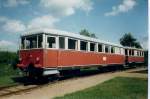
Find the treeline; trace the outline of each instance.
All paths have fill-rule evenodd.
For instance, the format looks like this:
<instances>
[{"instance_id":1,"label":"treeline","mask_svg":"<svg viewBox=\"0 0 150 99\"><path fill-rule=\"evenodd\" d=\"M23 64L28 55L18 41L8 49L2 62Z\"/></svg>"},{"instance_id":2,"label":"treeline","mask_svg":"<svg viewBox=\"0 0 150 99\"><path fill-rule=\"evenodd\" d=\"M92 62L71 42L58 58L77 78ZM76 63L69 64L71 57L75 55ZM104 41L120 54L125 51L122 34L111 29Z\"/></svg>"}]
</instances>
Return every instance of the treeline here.
<instances>
[{"instance_id":1,"label":"treeline","mask_svg":"<svg viewBox=\"0 0 150 99\"><path fill-rule=\"evenodd\" d=\"M18 68L17 69L16 65L18 61L18 56L17 52L4 51L0 51L0 77L4 77L5 76L7 78L6 76L10 77L8 76L12 75L10 76L15 75L19 75L19 71L20 72Z\"/></svg>"},{"instance_id":2,"label":"treeline","mask_svg":"<svg viewBox=\"0 0 150 99\"><path fill-rule=\"evenodd\" d=\"M18 60L18 54L15 52L4 51L0 51L0 63L3 64L12 64Z\"/></svg>"}]
</instances>

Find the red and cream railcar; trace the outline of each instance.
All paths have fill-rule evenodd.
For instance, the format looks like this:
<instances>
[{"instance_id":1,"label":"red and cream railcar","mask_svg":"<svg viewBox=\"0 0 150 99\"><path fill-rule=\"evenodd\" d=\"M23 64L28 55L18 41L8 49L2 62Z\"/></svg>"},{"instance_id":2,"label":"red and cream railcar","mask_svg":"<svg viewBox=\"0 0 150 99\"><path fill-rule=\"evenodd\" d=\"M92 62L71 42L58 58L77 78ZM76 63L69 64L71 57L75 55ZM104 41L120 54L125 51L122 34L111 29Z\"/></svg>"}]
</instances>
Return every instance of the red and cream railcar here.
<instances>
[{"instance_id":1,"label":"red and cream railcar","mask_svg":"<svg viewBox=\"0 0 150 99\"><path fill-rule=\"evenodd\" d=\"M125 47L125 52L126 60L126 64L139 63L144 63L144 50L142 49L133 48L129 47Z\"/></svg>"},{"instance_id":2,"label":"red and cream railcar","mask_svg":"<svg viewBox=\"0 0 150 99\"><path fill-rule=\"evenodd\" d=\"M106 42L93 38L88 37L73 33L71 33L63 31L47 29L41 29L43 30L38 30L27 32L27 34L21 36L21 46L19 52L19 61L20 61L17 66L22 70L29 73L30 74L47 75L56 74L60 72L58 71L64 69L69 68L83 68L95 66L118 65L123 65L125 64L125 60L124 47L123 47L119 45L110 43L111 42Z\"/></svg>"}]
</instances>

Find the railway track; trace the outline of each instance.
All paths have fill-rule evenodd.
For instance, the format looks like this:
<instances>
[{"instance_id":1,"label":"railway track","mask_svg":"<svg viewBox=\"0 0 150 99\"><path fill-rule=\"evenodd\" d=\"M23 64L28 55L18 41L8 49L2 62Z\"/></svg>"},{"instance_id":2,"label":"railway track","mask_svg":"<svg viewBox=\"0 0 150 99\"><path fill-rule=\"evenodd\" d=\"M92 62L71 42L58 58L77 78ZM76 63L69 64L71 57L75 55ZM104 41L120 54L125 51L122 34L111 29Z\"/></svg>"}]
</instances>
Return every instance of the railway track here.
<instances>
[{"instance_id":1,"label":"railway track","mask_svg":"<svg viewBox=\"0 0 150 99\"><path fill-rule=\"evenodd\" d=\"M39 85L35 84L36 85L17 85L11 86L0 88L0 97L2 97L14 94L18 94L23 92L27 92L31 90L32 90L46 86L55 84L56 83L65 82L65 80L68 80L68 78L62 77L61 79L57 81L58 80L54 81L49 81L48 83ZM82 77L90 76L95 75L92 73L91 75L90 74L86 75L82 75L84 76L80 75L75 77L70 77L72 78L69 77L69 80L81 78ZM103 72L96 72L95 74L102 74L106 74L114 72L121 72L117 70L117 71ZM125 69L124 70L124 71L128 71L129 69L129 71L133 69L133 70L136 68L127 68Z\"/></svg>"}]
</instances>

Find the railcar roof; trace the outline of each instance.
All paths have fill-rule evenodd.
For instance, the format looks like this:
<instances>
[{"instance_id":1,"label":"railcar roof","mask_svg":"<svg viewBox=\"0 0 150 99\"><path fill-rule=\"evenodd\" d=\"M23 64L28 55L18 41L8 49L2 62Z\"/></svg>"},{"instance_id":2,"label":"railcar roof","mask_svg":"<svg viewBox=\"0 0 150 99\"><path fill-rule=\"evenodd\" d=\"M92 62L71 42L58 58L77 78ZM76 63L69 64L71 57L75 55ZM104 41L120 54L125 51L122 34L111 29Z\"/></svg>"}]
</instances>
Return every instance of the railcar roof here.
<instances>
[{"instance_id":1,"label":"railcar roof","mask_svg":"<svg viewBox=\"0 0 150 99\"><path fill-rule=\"evenodd\" d=\"M77 33L68 32L56 29L51 29L43 28L45 29L41 28L43 29L36 29L25 31L22 36L26 36L36 34L42 33L55 35L66 36L73 38L82 39L80 40L85 40L93 42L97 42L110 45L120 47L131 49L137 49L135 48L127 47L123 47L122 45L109 42L104 41L99 39L89 37L81 35Z\"/></svg>"},{"instance_id":2,"label":"railcar roof","mask_svg":"<svg viewBox=\"0 0 150 99\"><path fill-rule=\"evenodd\" d=\"M24 32L22 36L26 36L36 34L42 33L55 35L66 36L73 38L82 39L80 40L85 40L93 42L97 42L110 45L121 47L124 47L122 46L121 45L109 42L108 42L94 38L89 37L81 35L77 33L68 32L60 30L54 29L32 29L34 30L25 31L25 34Z\"/></svg>"},{"instance_id":3,"label":"railcar roof","mask_svg":"<svg viewBox=\"0 0 150 99\"><path fill-rule=\"evenodd\" d=\"M145 50L141 48L129 47L126 46L123 48L128 49L139 50L143 51Z\"/></svg>"}]
</instances>

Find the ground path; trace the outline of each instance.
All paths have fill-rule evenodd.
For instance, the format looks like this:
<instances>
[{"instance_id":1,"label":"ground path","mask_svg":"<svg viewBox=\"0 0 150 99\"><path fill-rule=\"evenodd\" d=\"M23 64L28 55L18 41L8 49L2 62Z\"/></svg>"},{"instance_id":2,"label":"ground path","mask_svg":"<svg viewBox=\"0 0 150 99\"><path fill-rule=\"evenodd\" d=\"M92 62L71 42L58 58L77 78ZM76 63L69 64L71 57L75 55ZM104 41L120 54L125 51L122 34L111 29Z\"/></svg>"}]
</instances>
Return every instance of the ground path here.
<instances>
[{"instance_id":1,"label":"ground path","mask_svg":"<svg viewBox=\"0 0 150 99\"><path fill-rule=\"evenodd\" d=\"M146 70L145 69L147 68L135 68L137 69L133 69L125 71L109 73L99 74L91 76L85 77L74 79L70 79L60 82L56 83L52 85L49 85L45 87L40 88L23 93L13 95L5 97L2 98L6 99L51 99L57 96L63 96L65 94L70 93L84 89L90 87L95 86L97 84L103 83L105 81L112 79L112 78L121 76L126 77L135 77L146 78L148 77L147 73L143 74L145 73L134 73L134 71ZM3 97L0 97L1 98Z\"/></svg>"}]
</instances>

